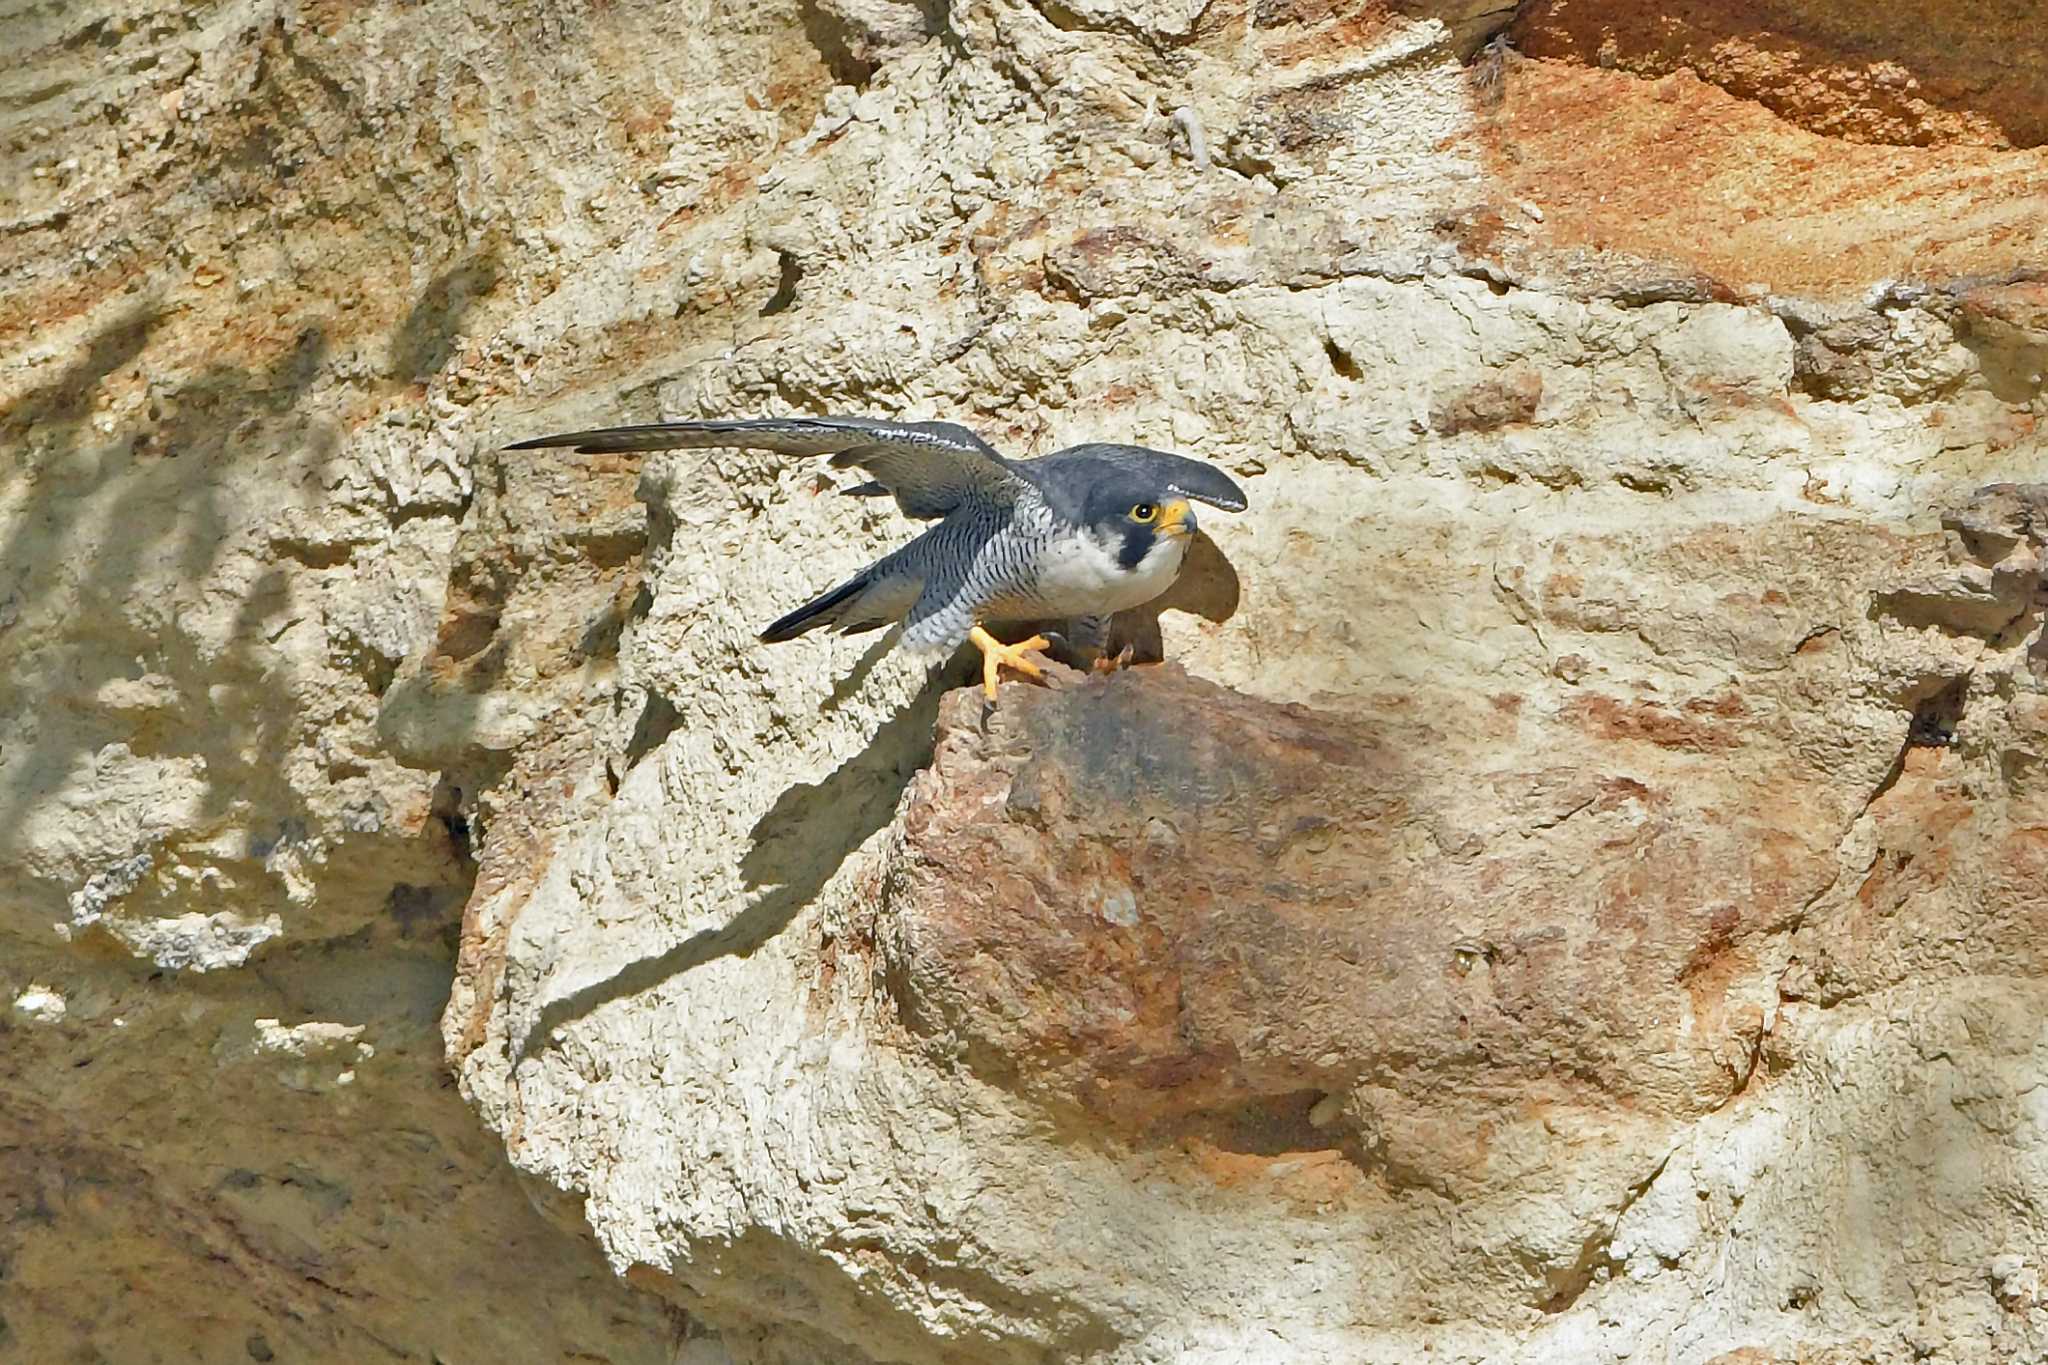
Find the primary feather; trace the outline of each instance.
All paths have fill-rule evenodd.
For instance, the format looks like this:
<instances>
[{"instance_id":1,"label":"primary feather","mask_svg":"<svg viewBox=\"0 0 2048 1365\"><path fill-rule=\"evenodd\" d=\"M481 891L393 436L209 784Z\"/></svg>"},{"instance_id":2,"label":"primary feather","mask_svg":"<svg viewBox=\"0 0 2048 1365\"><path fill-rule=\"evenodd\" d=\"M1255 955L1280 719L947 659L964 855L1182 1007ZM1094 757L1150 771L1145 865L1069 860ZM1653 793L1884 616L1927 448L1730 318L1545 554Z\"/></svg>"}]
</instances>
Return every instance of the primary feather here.
<instances>
[{"instance_id":1,"label":"primary feather","mask_svg":"<svg viewBox=\"0 0 2048 1365\"><path fill-rule=\"evenodd\" d=\"M968 429L946 422L901 423L867 418L813 418L722 419L647 424L580 431L518 442L507 449L569 447L581 453L652 451L683 448L746 447L799 455L830 455L833 468L855 465L868 470L878 488L893 494L906 515L926 520L945 516L972 493L997 491L1016 479L1010 463ZM859 491L869 495L872 486L862 484Z\"/></svg>"}]
</instances>

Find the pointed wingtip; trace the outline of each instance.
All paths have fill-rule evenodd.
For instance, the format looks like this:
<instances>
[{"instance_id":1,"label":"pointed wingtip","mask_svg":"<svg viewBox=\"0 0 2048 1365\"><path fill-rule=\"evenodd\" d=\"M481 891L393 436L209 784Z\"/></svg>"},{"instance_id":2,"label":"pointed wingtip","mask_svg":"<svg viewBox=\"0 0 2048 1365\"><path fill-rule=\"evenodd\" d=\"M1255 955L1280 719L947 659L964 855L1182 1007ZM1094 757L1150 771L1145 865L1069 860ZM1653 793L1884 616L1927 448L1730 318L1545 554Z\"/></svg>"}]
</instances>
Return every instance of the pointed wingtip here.
<instances>
[{"instance_id":1,"label":"pointed wingtip","mask_svg":"<svg viewBox=\"0 0 2048 1365\"><path fill-rule=\"evenodd\" d=\"M1204 466L1200 477L1171 483L1172 491L1186 497L1193 498L1227 512L1243 512L1248 506L1248 499L1243 490L1233 479L1212 467Z\"/></svg>"}]
</instances>

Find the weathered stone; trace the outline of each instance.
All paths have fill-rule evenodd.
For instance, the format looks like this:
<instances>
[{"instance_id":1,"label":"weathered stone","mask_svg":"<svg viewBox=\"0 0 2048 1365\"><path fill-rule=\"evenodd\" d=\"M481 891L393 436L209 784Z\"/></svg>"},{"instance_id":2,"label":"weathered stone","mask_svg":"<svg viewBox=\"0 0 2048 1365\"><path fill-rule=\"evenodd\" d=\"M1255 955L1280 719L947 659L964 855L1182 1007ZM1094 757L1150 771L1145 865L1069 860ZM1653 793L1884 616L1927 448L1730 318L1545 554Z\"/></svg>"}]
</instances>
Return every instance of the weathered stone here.
<instances>
[{"instance_id":1,"label":"weathered stone","mask_svg":"<svg viewBox=\"0 0 2048 1365\"><path fill-rule=\"evenodd\" d=\"M1562 57L1651 78L1685 70L1806 128L1859 142L1919 146L1963 143L2030 148L2048 141L2048 98L2034 76L2048 60L2048 46L2027 0L1998 0L1972 8L1968 23L1956 23L1938 0L1918 0L1877 10L1848 0L1757 0L1737 7L1703 0L1535 0L1519 7L1511 33L1518 47L1533 56Z\"/></svg>"},{"instance_id":2,"label":"weathered stone","mask_svg":"<svg viewBox=\"0 0 2048 1365\"><path fill-rule=\"evenodd\" d=\"M1430 426L1439 436L1453 436L1472 431L1487 432L1513 424L1526 423L1535 417L1542 395L1542 377L1527 365L1520 365L1450 395L1432 409Z\"/></svg>"},{"instance_id":3,"label":"weathered stone","mask_svg":"<svg viewBox=\"0 0 2048 1365\"><path fill-rule=\"evenodd\" d=\"M1836 873L1829 829L1785 830L1780 810L1825 808L1831 798L1819 776L1787 770L1738 811L1720 807L1714 789L1750 713L1736 693L1650 721L1647 707L1567 707L1533 766L1457 781L1459 736L1490 727L1519 695L1441 700L1423 715L1391 698L1384 719L1277 706L1190 679L1171 666L1065 690L1009 695L984 736L970 693L954 693L942 709L935 767L910 789L903 863L889 874L883 957L911 1028L942 1040L978 1072L1110 1130L1157 1143L1193 1135L1231 1151L1341 1150L1382 1178L1463 1194L1486 1183L1491 1140L1533 1120L1531 1097L1542 1094L1548 1123L1560 1107L1626 1105L1640 1118L1698 1115L1722 1105L1747 1079L1760 1019L1722 999L1756 937L1786 929ZM1376 1136L1309 1115L1327 1100L1341 1114L1362 1089L1372 1092ZM1653 774L1617 734L1635 734L1678 757Z\"/></svg>"},{"instance_id":4,"label":"weathered stone","mask_svg":"<svg viewBox=\"0 0 2048 1365\"><path fill-rule=\"evenodd\" d=\"M7 1347L40 1358L675 1357L696 1361L1398 1361L2040 1358L2040 931L2048 698L2039 573L2048 151L2036 134L2043 59L2027 7L1194 0L360 5L228 0L165 17L83 0L0 21L0 810L7 1146ZM1236 471L1252 509L1210 517L1190 579L1116 628L1155 669L1044 696L1009 687L990 720L863 638L756 647L759 625L911 532L890 509L834 496L813 465L731 450L637 459L496 452L505 439L589 423L726 413L866 411L963 419L1018 455L1102 437L1180 448ZM1201 757L1253 795L1204 808L1167 763L1115 766L1090 717L1149 753Z\"/></svg>"}]
</instances>

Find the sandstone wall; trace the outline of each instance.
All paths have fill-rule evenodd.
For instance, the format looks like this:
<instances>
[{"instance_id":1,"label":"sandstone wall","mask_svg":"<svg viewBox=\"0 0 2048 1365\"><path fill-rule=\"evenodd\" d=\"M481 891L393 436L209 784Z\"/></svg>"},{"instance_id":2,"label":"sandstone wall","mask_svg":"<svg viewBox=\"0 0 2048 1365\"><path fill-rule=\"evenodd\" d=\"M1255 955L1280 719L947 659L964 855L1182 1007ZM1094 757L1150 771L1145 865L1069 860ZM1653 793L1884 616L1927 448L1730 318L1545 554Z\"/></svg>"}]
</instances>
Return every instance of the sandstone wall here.
<instances>
[{"instance_id":1,"label":"sandstone wall","mask_svg":"<svg viewBox=\"0 0 2048 1365\"><path fill-rule=\"evenodd\" d=\"M165 11L50 5L0 20L16 61L0 79L0 914L11 1198L2 1333L28 1351L351 1359L488 1353L621 1360L2017 1360L2048 1353L2041 948L2048 853L2047 441L2047 60L2024 6L1106 2L221 3ZM906 533L893 509L830 496L818 470L746 451L625 459L496 449L566 425L717 413L833 410L953 417L1019 454L1085 439L1136 439L1217 460L1247 483L1251 511L1210 517L1200 571L1128 632L1175 663L1045 695L1011 686L994 715L857 638L757 648L753 630Z\"/></svg>"}]
</instances>

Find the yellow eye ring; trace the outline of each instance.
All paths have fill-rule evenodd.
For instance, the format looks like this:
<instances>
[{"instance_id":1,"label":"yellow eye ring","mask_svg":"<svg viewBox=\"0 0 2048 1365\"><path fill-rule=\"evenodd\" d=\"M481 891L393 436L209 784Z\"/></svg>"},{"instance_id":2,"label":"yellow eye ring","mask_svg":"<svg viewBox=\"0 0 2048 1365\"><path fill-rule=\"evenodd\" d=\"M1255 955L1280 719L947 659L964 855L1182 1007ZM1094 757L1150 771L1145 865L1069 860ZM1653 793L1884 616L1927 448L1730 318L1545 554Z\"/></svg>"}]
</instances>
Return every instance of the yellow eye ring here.
<instances>
[{"instance_id":1,"label":"yellow eye ring","mask_svg":"<svg viewBox=\"0 0 2048 1365\"><path fill-rule=\"evenodd\" d=\"M1158 513L1158 508L1152 503L1140 503L1133 506L1128 513L1129 519L1138 524L1148 524L1156 520Z\"/></svg>"}]
</instances>

